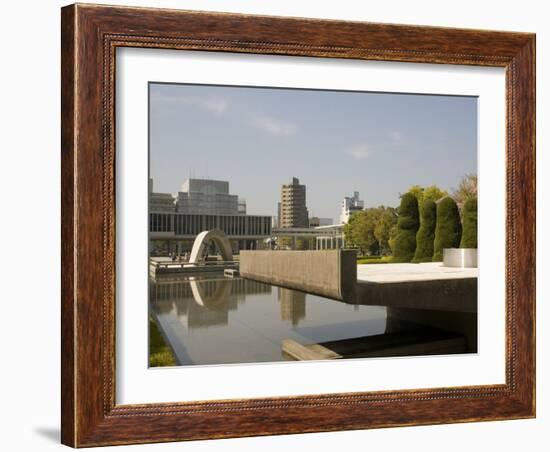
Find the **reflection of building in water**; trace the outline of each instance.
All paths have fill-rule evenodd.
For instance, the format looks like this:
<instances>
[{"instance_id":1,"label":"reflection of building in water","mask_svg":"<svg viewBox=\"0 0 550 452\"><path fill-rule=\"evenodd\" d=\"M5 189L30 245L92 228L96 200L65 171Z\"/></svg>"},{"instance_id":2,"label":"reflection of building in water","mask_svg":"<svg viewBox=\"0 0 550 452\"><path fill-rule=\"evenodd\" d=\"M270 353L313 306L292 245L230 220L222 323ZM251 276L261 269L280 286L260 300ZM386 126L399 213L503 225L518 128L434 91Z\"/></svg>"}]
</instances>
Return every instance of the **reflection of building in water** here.
<instances>
[{"instance_id":1,"label":"reflection of building in water","mask_svg":"<svg viewBox=\"0 0 550 452\"><path fill-rule=\"evenodd\" d=\"M213 310L194 303L189 303L187 314L187 325L189 329L198 328L202 328L223 325L228 325L228 311L218 310Z\"/></svg>"},{"instance_id":2,"label":"reflection of building in water","mask_svg":"<svg viewBox=\"0 0 550 452\"><path fill-rule=\"evenodd\" d=\"M281 319L291 321L293 325L297 325L299 321L305 318L306 312L306 305L305 301L306 297L306 293L279 287L278 290L278 297L280 304L280 309Z\"/></svg>"},{"instance_id":3,"label":"reflection of building in water","mask_svg":"<svg viewBox=\"0 0 550 452\"><path fill-rule=\"evenodd\" d=\"M150 282L150 302L157 313L167 313L175 309L178 317L186 317L188 328L199 328L220 325L226 325L228 321L228 312L237 310L240 303L244 303L247 295L271 293L271 286L255 281L240 278L236 279L230 279L222 277L203 279L189 279L167 275L167 278L160 278Z\"/></svg>"}]
</instances>

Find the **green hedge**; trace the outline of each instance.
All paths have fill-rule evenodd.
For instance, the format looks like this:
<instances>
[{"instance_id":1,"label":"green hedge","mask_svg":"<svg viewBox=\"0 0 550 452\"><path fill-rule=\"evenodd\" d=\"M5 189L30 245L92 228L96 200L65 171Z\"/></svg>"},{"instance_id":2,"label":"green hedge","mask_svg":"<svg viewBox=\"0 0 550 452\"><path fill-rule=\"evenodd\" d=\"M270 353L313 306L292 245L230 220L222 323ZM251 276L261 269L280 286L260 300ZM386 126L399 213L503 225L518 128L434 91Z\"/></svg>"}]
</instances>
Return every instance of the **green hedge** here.
<instances>
[{"instance_id":1,"label":"green hedge","mask_svg":"<svg viewBox=\"0 0 550 452\"><path fill-rule=\"evenodd\" d=\"M461 235L461 225L458 207L453 199L448 196L439 201L437 207L436 224L433 261L443 261L443 248L456 248L460 245Z\"/></svg>"},{"instance_id":2,"label":"green hedge","mask_svg":"<svg viewBox=\"0 0 550 452\"><path fill-rule=\"evenodd\" d=\"M417 197L413 193L409 192L402 196L398 214L397 229L397 234L394 243L392 262L410 262L414 256L416 248L416 236L419 226L419 213Z\"/></svg>"},{"instance_id":3,"label":"green hedge","mask_svg":"<svg viewBox=\"0 0 550 452\"><path fill-rule=\"evenodd\" d=\"M461 248L477 248L477 198L470 198L464 203L463 210L463 230L460 245Z\"/></svg>"},{"instance_id":4,"label":"green hedge","mask_svg":"<svg viewBox=\"0 0 550 452\"><path fill-rule=\"evenodd\" d=\"M417 263L422 262L428 262L432 261L434 250L434 241L436 225L436 203L431 199L426 199L423 203L420 220L420 227L416 236L416 241L417 245L414 257L412 261Z\"/></svg>"}]
</instances>

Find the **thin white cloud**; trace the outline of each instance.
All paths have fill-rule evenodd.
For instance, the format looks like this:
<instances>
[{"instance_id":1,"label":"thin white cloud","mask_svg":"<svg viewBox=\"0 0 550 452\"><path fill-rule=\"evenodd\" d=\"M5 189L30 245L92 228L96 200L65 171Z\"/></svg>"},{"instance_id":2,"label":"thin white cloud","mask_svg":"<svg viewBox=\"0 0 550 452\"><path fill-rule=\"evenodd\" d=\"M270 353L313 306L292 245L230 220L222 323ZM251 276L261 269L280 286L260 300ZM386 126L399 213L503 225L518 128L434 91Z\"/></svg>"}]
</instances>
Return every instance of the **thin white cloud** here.
<instances>
[{"instance_id":1,"label":"thin white cloud","mask_svg":"<svg viewBox=\"0 0 550 452\"><path fill-rule=\"evenodd\" d=\"M364 144L358 144L353 147L347 151L348 154L352 156L355 160L362 160L368 157L371 153L369 148L368 145Z\"/></svg>"},{"instance_id":2,"label":"thin white cloud","mask_svg":"<svg viewBox=\"0 0 550 452\"><path fill-rule=\"evenodd\" d=\"M263 116L257 118L253 120L253 124L260 129L272 135L279 136L288 136L292 135L296 133L298 129L296 125L290 122L282 120L267 116Z\"/></svg>"},{"instance_id":3,"label":"thin white cloud","mask_svg":"<svg viewBox=\"0 0 550 452\"><path fill-rule=\"evenodd\" d=\"M227 110L229 103L226 99L218 98L209 98L202 100L200 105L204 108L218 115L223 114Z\"/></svg>"},{"instance_id":4,"label":"thin white cloud","mask_svg":"<svg viewBox=\"0 0 550 452\"><path fill-rule=\"evenodd\" d=\"M402 144L403 140L402 133L396 130L391 133L391 138L392 142L394 145L398 145Z\"/></svg>"},{"instance_id":5,"label":"thin white cloud","mask_svg":"<svg viewBox=\"0 0 550 452\"><path fill-rule=\"evenodd\" d=\"M218 115L223 114L229 106L228 100L220 97L209 96L209 97L188 96L180 95L168 95L163 93L155 92L152 95L152 99L158 102L173 104L180 104L194 106Z\"/></svg>"}]
</instances>

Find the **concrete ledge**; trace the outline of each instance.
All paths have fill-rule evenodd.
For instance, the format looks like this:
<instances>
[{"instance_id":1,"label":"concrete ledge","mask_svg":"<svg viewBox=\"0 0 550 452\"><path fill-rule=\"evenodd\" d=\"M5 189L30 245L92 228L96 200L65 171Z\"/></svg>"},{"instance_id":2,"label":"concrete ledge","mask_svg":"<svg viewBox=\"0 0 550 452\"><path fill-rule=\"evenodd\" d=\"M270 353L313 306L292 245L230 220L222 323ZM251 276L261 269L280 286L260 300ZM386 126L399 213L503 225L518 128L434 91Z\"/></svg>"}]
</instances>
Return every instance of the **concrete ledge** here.
<instances>
[{"instance_id":1,"label":"concrete ledge","mask_svg":"<svg viewBox=\"0 0 550 452\"><path fill-rule=\"evenodd\" d=\"M352 250L313 250L311 251L241 251L239 271L243 277L340 300L351 302L355 299L355 288L357 280L356 252Z\"/></svg>"},{"instance_id":2,"label":"concrete ledge","mask_svg":"<svg viewBox=\"0 0 550 452\"><path fill-rule=\"evenodd\" d=\"M439 261L430 263L368 264L358 266L358 280L356 292L356 303L368 305L380 305L392 307L477 313L477 290L478 268L454 268L444 267Z\"/></svg>"},{"instance_id":3,"label":"concrete ledge","mask_svg":"<svg viewBox=\"0 0 550 452\"><path fill-rule=\"evenodd\" d=\"M394 282L388 283L377 283L362 281L358 281L356 292L357 303L364 305L376 305L392 307L421 309L466 312L477 313L477 278L456 279Z\"/></svg>"}]
</instances>

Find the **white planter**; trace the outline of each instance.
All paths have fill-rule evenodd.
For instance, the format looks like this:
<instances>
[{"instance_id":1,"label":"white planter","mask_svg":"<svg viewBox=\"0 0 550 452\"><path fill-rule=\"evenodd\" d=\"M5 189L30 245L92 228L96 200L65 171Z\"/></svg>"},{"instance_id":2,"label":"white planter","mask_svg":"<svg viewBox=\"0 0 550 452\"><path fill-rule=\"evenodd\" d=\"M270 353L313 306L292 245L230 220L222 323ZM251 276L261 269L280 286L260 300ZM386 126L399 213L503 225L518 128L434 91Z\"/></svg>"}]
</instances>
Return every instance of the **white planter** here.
<instances>
[{"instance_id":1,"label":"white planter","mask_svg":"<svg viewBox=\"0 0 550 452\"><path fill-rule=\"evenodd\" d=\"M443 250L443 266L448 267L454 267L463 268L472 267L477 268L477 248L447 248Z\"/></svg>"}]
</instances>

